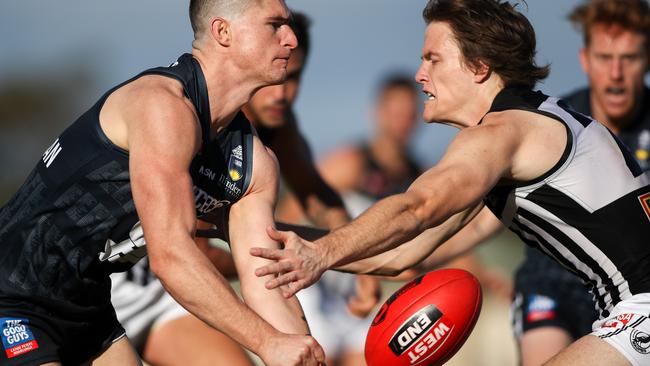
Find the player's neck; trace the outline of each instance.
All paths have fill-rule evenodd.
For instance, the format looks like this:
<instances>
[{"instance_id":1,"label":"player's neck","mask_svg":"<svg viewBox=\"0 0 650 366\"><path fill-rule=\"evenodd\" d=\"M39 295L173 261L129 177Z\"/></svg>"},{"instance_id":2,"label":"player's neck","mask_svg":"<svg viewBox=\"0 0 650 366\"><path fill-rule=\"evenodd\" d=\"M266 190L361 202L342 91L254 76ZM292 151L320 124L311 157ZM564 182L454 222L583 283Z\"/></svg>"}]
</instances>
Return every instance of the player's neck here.
<instances>
[{"instance_id":1,"label":"player's neck","mask_svg":"<svg viewBox=\"0 0 650 366\"><path fill-rule=\"evenodd\" d=\"M498 93L503 90L503 86L496 83L489 82L484 85L482 85L475 90L475 93L467 98L468 102L459 110L455 119L444 123L445 124L462 129L478 125L489 111Z\"/></svg>"},{"instance_id":2,"label":"player's neck","mask_svg":"<svg viewBox=\"0 0 650 366\"><path fill-rule=\"evenodd\" d=\"M198 60L205 78L207 86L213 130L220 130L229 124L245 103L247 103L257 86L251 83L247 83L237 77L242 74L235 70L233 65L225 58L218 55L207 55L199 49L193 49L192 54Z\"/></svg>"}]
</instances>

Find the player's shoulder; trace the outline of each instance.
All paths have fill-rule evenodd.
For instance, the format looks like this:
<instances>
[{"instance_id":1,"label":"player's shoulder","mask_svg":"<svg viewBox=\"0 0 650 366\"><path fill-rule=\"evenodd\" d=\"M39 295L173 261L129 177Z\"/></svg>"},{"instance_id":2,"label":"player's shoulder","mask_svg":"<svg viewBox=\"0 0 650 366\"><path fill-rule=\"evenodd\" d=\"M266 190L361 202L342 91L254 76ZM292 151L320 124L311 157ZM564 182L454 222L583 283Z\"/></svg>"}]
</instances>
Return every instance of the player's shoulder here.
<instances>
[{"instance_id":1,"label":"player's shoulder","mask_svg":"<svg viewBox=\"0 0 650 366\"><path fill-rule=\"evenodd\" d=\"M144 118L148 120L162 121L167 120L183 121L187 119L196 119L196 111L194 105L185 95L183 87L179 81L175 79L158 75L144 75L118 89L115 94L117 94L120 106L127 113L127 117Z\"/></svg>"},{"instance_id":2,"label":"player's shoulder","mask_svg":"<svg viewBox=\"0 0 650 366\"><path fill-rule=\"evenodd\" d=\"M186 99L183 87L179 81L175 79L159 75L144 75L118 89L118 91L134 101L144 101L153 102L156 104L163 104L171 102L181 102Z\"/></svg>"}]
</instances>

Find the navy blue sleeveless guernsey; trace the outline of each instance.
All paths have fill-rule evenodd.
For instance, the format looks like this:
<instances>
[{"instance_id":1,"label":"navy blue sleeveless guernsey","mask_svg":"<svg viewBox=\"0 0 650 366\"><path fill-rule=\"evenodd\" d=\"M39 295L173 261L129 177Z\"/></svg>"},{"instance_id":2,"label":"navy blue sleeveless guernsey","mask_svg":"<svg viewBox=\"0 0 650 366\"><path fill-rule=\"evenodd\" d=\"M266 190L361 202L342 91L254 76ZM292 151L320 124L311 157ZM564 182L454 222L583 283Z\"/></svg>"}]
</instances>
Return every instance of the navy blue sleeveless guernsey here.
<instances>
[{"instance_id":1,"label":"navy blue sleeveless guernsey","mask_svg":"<svg viewBox=\"0 0 650 366\"><path fill-rule=\"evenodd\" d=\"M190 54L184 54L170 66L150 69L108 91L98 102L65 130L47 150L20 189L0 211L0 299L23 300L70 313L90 311L101 303L110 305L110 273L127 269L146 254L145 243L133 201L128 170L129 162L128 152L111 143L99 126L99 113L108 96L118 88L144 75L156 74L176 79L182 84L186 96L193 104L197 112L202 133L202 147L191 163L190 171L193 181L197 217L221 225L225 221L230 205L240 199L249 185L252 167L252 129L241 111L234 119L213 141L209 140L210 114L206 83L199 64Z\"/></svg>"}]
</instances>

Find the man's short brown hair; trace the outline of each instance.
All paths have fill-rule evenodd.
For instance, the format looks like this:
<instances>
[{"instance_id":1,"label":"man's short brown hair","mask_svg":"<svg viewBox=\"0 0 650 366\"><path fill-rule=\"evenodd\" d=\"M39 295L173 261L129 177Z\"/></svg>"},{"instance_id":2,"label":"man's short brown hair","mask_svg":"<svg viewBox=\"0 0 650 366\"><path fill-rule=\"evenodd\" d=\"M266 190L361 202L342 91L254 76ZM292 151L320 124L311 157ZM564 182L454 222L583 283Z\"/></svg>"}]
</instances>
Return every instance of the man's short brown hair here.
<instances>
[{"instance_id":1,"label":"man's short brown hair","mask_svg":"<svg viewBox=\"0 0 650 366\"><path fill-rule=\"evenodd\" d=\"M526 17L515 9L509 2L503 2L499 0L430 0L422 13L427 24L436 21L447 23L451 27L467 66L477 68L481 62L488 66L501 77L507 87L518 86L532 89L537 82L547 77L550 69L548 65L538 67L535 62L536 48L536 41L534 29Z\"/></svg>"},{"instance_id":2,"label":"man's short brown hair","mask_svg":"<svg viewBox=\"0 0 650 366\"><path fill-rule=\"evenodd\" d=\"M650 50L650 10L646 0L588 0L575 8L569 15L569 20L578 28L582 31L585 45L590 45L591 30L594 25L599 24L603 24L609 26L617 25L624 29L642 34L645 38L646 51Z\"/></svg>"},{"instance_id":3,"label":"man's short brown hair","mask_svg":"<svg viewBox=\"0 0 650 366\"><path fill-rule=\"evenodd\" d=\"M263 0L190 0L189 11L190 22L196 39L199 34L204 30L206 23L211 16L230 16L239 14L252 5L260 3Z\"/></svg>"}]
</instances>

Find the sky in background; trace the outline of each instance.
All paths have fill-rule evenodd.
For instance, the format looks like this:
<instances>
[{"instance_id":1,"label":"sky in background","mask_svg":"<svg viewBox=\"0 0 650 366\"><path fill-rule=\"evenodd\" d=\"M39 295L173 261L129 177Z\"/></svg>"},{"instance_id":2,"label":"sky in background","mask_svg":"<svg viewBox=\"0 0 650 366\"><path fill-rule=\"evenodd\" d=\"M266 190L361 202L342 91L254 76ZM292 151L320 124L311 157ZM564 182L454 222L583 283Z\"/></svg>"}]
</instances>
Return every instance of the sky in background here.
<instances>
[{"instance_id":1,"label":"sky in background","mask_svg":"<svg viewBox=\"0 0 650 366\"><path fill-rule=\"evenodd\" d=\"M40 77L46 72L56 73L65 68L78 67L90 71L95 81L92 88L79 103L79 110L70 112L73 118L92 105L105 90L149 67L169 64L181 53L189 51L192 37L187 12L187 2L176 0L115 0L107 1L85 0L5 0L0 3L0 83L19 77ZM312 20L312 51L303 80L303 85L296 109L304 133L318 157L342 143L355 143L371 132L371 113L375 87L385 72L400 70L412 75L418 67L423 38L424 24L421 13L426 1L420 0L287 0L288 5L309 15ZM578 0L530 0L521 7L538 32L538 63L551 63L552 74L539 88L550 94L561 94L582 86L586 82L576 58L582 39L566 20L566 16ZM449 127L423 124L418 131L413 149L422 164L429 165L438 160L456 130Z\"/></svg>"}]
</instances>

